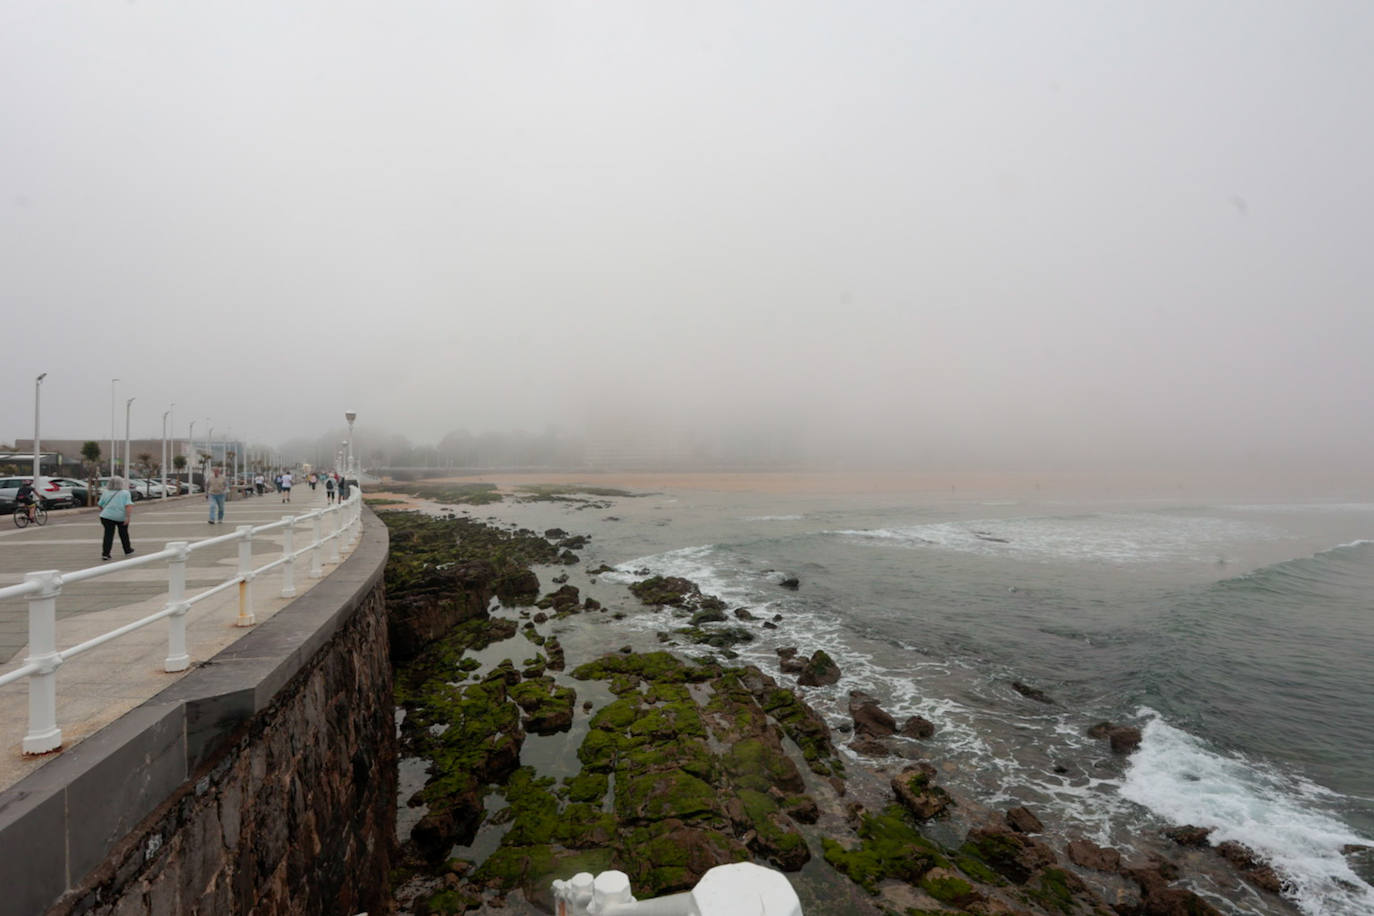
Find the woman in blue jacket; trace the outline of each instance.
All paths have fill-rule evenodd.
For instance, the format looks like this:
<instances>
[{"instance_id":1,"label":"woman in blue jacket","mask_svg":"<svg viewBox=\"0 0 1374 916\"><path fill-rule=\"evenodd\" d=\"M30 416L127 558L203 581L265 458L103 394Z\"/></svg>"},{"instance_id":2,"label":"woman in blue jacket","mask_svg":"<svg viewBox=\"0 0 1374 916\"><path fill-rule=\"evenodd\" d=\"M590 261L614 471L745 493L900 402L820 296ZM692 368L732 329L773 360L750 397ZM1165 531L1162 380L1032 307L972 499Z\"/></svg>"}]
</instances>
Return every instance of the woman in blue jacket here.
<instances>
[{"instance_id":1,"label":"woman in blue jacket","mask_svg":"<svg viewBox=\"0 0 1374 916\"><path fill-rule=\"evenodd\" d=\"M102 560L110 560L114 534L117 528L125 556L134 553L128 530L128 525L131 518L132 497L126 487L125 479L118 477L111 477L108 489L100 496L99 503L101 508L100 517L103 527Z\"/></svg>"}]
</instances>

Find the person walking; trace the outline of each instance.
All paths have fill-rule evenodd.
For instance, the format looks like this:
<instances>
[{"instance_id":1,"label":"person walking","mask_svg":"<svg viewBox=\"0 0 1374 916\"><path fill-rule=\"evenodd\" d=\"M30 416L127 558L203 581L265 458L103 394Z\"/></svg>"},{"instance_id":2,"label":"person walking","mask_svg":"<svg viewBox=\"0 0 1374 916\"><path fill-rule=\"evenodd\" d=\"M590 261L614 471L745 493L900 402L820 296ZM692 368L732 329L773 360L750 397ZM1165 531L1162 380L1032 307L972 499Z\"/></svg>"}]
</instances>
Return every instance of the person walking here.
<instances>
[{"instance_id":1,"label":"person walking","mask_svg":"<svg viewBox=\"0 0 1374 916\"><path fill-rule=\"evenodd\" d=\"M325 491L327 504L333 504L335 497L335 483L334 478L330 475L325 475Z\"/></svg>"},{"instance_id":2,"label":"person walking","mask_svg":"<svg viewBox=\"0 0 1374 916\"><path fill-rule=\"evenodd\" d=\"M101 560L110 561L114 535L118 531L125 556L135 553L131 543L128 527L131 516L132 497L123 478L117 476L111 478L108 489L100 496L99 503L101 510L99 517L103 527L102 553Z\"/></svg>"},{"instance_id":3,"label":"person walking","mask_svg":"<svg viewBox=\"0 0 1374 916\"><path fill-rule=\"evenodd\" d=\"M220 468L216 467L212 471L212 475L206 484L206 491L209 502L209 524L223 523L225 502L228 486L228 479L224 477Z\"/></svg>"},{"instance_id":4,"label":"person walking","mask_svg":"<svg viewBox=\"0 0 1374 916\"><path fill-rule=\"evenodd\" d=\"M283 473L281 480L281 489L283 494L282 503L290 503L291 492L293 485L293 475L288 471Z\"/></svg>"}]
</instances>

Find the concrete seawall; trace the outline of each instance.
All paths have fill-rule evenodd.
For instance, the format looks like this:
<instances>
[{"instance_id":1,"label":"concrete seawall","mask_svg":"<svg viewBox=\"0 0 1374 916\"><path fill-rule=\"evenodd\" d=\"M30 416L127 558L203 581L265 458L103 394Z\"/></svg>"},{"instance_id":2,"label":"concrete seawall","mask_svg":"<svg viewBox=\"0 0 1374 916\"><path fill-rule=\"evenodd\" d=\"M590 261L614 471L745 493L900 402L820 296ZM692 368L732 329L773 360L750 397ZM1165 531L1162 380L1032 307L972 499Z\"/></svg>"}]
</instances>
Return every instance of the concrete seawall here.
<instances>
[{"instance_id":1,"label":"concrete seawall","mask_svg":"<svg viewBox=\"0 0 1374 916\"><path fill-rule=\"evenodd\" d=\"M362 539L348 560L307 593L198 669L0 795L0 916L31 916L36 913L324 913L389 912L389 862L393 848L396 745L383 580L388 541L385 526L365 510Z\"/></svg>"}]
</instances>

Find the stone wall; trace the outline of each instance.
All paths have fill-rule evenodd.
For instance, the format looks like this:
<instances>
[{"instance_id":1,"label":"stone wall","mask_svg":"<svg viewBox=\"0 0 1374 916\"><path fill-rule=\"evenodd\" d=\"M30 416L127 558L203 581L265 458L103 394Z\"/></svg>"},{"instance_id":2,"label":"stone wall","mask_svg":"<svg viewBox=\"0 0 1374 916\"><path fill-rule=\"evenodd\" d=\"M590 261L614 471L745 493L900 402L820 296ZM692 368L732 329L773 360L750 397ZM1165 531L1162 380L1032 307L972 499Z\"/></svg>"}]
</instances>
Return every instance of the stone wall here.
<instances>
[{"instance_id":1,"label":"stone wall","mask_svg":"<svg viewBox=\"0 0 1374 916\"><path fill-rule=\"evenodd\" d=\"M350 558L316 587L177 684L70 750L0 797L0 914L247 914L380 914L390 912L389 870L395 845L396 743L382 574L387 552L386 528L365 510L363 538Z\"/></svg>"}]
</instances>

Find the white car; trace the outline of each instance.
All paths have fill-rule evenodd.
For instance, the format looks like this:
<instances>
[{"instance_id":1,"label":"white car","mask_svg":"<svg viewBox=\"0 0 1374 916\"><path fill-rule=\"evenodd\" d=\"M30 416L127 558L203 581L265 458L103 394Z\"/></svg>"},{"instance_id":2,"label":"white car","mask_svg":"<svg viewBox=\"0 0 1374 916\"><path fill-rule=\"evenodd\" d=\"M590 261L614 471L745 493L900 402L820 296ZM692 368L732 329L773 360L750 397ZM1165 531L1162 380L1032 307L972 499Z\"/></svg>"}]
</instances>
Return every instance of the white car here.
<instances>
[{"instance_id":1,"label":"white car","mask_svg":"<svg viewBox=\"0 0 1374 916\"><path fill-rule=\"evenodd\" d=\"M70 487L61 486L55 478L39 477L39 485L35 488L42 505L47 508L58 508L73 505L73 495ZM7 509L13 509L17 492L22 483L33 481L33 477L31 475L0 479L0 504Z\"/></svg>"},{"instance_id":2,"label":"white car","mask_svg":"<svg viewBox=\"0 0 1374 916\"><path fill-rule=\"evenodd\" d=\"M145 498L145 494L137 480L126 480L126 485L130 492L134 501L138 501ZM102 495L109 490L110 477L99 477L99 482Z\"/></svg>"}]
</instances>

